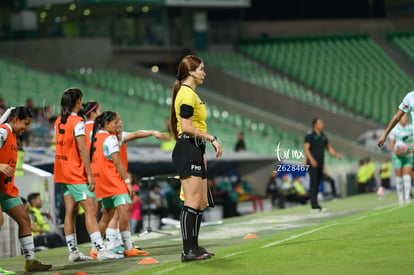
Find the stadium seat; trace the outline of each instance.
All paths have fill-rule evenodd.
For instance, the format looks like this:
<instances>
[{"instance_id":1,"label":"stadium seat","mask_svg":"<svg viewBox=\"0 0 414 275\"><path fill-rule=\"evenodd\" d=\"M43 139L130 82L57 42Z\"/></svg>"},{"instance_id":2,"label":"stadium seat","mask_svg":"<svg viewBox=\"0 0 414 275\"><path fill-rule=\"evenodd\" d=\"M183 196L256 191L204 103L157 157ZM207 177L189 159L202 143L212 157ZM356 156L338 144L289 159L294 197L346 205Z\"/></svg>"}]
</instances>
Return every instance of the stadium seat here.
<instances>
[{"instance_id":1,"label":"stadium seat","mask_svg":"<svg viewBox=\"0 0 414 275\"><path fill-rule=\"evenodd\" d=\"M275 39L271 41L241 43L239 48L244 53L258 60L276 68L313 87L332 99L338 102L337 109L342 110L341 104L367 118L384 123L373 103L372 99L378 97L387 97L390 105L397 106L399 102L406 92L411 90L414 85L414 81L409 78L374 42L365 35L351 35L347 36L323 36L307 38ZM314 103L324 105L324 101L316 96L302 94L304 98ZM382 113L382 117L390 118L394 112L387 111ZM362 93L366 96L361 97Z\"/></svg>"}]
</instances>

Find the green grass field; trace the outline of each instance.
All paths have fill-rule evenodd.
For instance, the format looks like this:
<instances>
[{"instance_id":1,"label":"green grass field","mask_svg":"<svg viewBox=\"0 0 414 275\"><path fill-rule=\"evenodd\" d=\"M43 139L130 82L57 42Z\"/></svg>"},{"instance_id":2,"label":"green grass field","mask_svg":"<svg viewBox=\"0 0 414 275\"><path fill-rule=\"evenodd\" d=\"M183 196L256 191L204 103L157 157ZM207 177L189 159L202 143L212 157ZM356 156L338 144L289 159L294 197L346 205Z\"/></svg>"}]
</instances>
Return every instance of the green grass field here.
<instances>
[{"instance_id":1,"label":"green grass field","mask_svg":"<svg viewBox=\"0 0 414 275\"><path fill-rule=\"evenodd\" d=\"M150 257L160 262L153 264L137 264L143 258L129 258L115 261L76 263L71 265L67 261L67 248L51 249L38 253L37 257L44 262L53 263L53 271L36 274L49 274L58 273L63 275L84 272L88 274L221 274L414 274L414 203L397 207L396 193L390 193L381 201L376 194L361 195L322 204L330 210L325 213L310 214L307 206L294 207L286 209L234 218L225 220L223 225L205 227L201 228L200 243L209 250L215 252L216 256L209 260L184 264L180 262L181 241L178 229L169 230L171 237L153 232L136 239L135 243L140 245L150 252ZM0 267L21 272L24 258L20 257L0 259ZM247 233L257 234L258 238L252 239L243 239ZM79 249L85 253L89 251L89 244L82 244Z\"/></svg>"}]
</instances>

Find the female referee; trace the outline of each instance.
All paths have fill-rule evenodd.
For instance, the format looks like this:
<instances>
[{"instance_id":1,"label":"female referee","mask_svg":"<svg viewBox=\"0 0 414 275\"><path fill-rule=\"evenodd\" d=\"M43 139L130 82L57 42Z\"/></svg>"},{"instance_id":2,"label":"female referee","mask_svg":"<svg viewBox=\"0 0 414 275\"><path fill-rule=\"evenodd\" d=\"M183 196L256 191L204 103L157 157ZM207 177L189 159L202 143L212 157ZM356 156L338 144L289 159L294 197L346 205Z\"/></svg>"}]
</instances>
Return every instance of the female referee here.
<instances>
[{"instance_id":1,"label":"female referee","mask_svg":"<svg viewBox=\"0 0 414 275\"><path fill-rule=\"evenodd\" d=\"M86 146L85 129L84 119L78 115L82 106L82 93L80 89L76 88L68 88L63 94L61 98L61 114L55 122L56 152L54 170L54 183L61 184L64 194L64 201L66 210L64 224L64 231L67 244L69 251L69 262L88 261L91 258L78 251L77 244L75 226L75 218L77 206L79 203L85 211L85 224L93 244L98 250L98 254L97 258L100 260L113 259L118 259L120 256L107 250L104 244L99 229L97 221L97 212L94 193L95 185L90 164L88 151Z\"/></svg>"},{"instance_id":2,"label":"female referee","mask_svg":"<svg viewBox=\"0 0 414 275\"><path fill-rule=\"evenodd\" d=\"M174 136L177 141L172 154L173 162L180 177L185 196L184 206L180 216L181 230L183 242L183 251L181 257L182 262L207 259L214 255L198 245L198 235L203 213L208 204L207 189L205 146L206 141L210 141L216 152L216 158L222 155L222 148L216 137L207 133L206 119L207 115L205 104L200 99L195 90L197 86L202 84L206 75L203 61L199 58L192 55L188 55L183 58L178 67L178 71L173 91L171 111L171 124Z\"/></svg>"},{"instance_id":3,"label":"female referee","mask_svg":"<svg viewBox=\"0 0 414 275\"><path fill-rule=\"evenodd\" d=\"M33 115L29 109L25 107L12 107L7 110L0 119L0 209L5 212L17 222L19 239L26 262L25 265L25 270L30 272L37 271L45 271L50 269L53 265L46 265L35 259L34 252L34 241L31 233L30 218L19 195L19 190L14 184L14 176L16 168L17 156L17 141L16 137L27 131L32 120ZM0 228L2 224L2 217L1 219Z\"/></svg>"}]
</instances>

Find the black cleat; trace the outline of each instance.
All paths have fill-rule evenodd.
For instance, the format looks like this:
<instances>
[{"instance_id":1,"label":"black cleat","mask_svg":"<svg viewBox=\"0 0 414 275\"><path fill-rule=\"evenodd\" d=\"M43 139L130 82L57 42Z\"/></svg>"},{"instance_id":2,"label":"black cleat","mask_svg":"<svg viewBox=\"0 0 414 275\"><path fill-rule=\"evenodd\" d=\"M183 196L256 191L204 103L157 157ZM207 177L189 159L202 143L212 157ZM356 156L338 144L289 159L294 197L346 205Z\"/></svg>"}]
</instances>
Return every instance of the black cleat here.
<instances>
[{"instance_id":1,"label":"black cleat","mask_svg":"<svg viewBox=\"0 0 414 275\"><path fill-rule=\"evenodd\" d=\"M211 258L212 257L208 254L202 253L201 251L195 250L191 250L187 253L185 253L183 252L181 256L181 262L186 262L199 260L203 260Z\"/></svg>"},{"instance_id":2,"label":"black cleat","mask_svg":"<svg viewBox=\"0 0 414 275\"><path fill-rule=\"evenodd\" d=\"M215 256L215 254L213 253L208 252L204 247L197 247L199 248L195 250L200 253L207 254L210 256Z\"/></svg>"}]
</instances>

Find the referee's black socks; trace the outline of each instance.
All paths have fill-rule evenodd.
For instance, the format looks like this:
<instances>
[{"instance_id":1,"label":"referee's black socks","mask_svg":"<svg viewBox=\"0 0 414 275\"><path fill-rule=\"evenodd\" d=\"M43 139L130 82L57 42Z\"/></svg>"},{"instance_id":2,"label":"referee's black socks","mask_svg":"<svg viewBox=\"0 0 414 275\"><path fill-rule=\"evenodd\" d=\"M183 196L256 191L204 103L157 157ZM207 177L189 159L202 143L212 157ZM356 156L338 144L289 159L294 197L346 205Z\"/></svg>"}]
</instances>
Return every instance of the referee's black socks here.
<instances>
[{"instance_id":1,"label":"referee's black socks","mask_svg":"<svg viewBox=\"0 0 414 275\"><path fill-rule=\"evenodd\" d=\"M197 237L198 239L197 220L202 218L198 216L199 211L195 209L188 206L184 206L182 209L180 217L180 221L182 237L183 241L183 247L184 253L188 253L190 250L195 249L197 248L197 244L195 241Z\"/></svg>"},{"instance_id":2,"label":"referee's black socks","mask_svg":"<svg viewBox=\"0 0 414 275\"><path fill-rule=\"evenodd\" d=\"M194 238L194 242L195 248L198 248L199 246L198 241L198 237L202 220L202 219L204 212L205 211L197 210L196 224L196 228Z\"/></svg>"}]
</instances>

